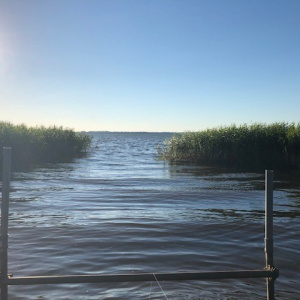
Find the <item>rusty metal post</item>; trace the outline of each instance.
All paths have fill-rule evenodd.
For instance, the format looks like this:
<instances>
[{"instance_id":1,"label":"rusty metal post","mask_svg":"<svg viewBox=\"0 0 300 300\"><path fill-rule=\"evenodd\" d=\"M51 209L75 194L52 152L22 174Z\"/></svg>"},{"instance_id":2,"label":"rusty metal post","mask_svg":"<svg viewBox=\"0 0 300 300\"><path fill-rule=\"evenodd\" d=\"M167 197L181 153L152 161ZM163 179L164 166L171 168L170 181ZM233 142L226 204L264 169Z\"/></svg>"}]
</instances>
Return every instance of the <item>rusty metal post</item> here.
<instances>
[{"instance_id":1,"label":"rusty metal post","mask_svg":"<svg viewBox=\"0 0 300 300\"><path fill-rule=\"evenodd\" d=\"M266 270L270 270L274 269L273 256L273 170L266 170L265 173L265 245L265 249ZM274 278L267 278L267 300L275 300L275 295Z\"/></svg>"},{"instance_id":2,"label":"rusty metal post","mask_svg":"<svg viewBox=\"0 0 300 300\"><path fill-rule=\"evenodd\" d=\"M7 283L8 275L8 257L7 253L8 247L8 223L9 201L10 184L11 162L11 148L7 147L3 147L3 164L2 187L2 191L1 214L1 271L1 300L8 300L8 287Z\"/></svg>"}]
</instances>

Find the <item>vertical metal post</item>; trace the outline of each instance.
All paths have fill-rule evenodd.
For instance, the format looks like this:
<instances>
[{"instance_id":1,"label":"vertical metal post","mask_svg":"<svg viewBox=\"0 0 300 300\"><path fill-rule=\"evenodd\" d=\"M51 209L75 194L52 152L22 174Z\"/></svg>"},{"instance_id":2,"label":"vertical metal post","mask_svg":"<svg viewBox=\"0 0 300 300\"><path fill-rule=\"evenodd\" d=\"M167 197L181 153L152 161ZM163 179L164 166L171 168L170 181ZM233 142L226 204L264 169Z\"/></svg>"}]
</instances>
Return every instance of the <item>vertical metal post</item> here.
<instances>
[{"instance_id":1,"label":"vertical metal post","mask_svg":"<svg viewBox=\"0 0 300 300\"><path fill-rule=\"evenodd\" d=\"M273 170L266 170L265 173L265 251L266 269L270 270L274 268L273 259ZM275 296L274 279L272 278L267 278L267 300L274 300Z\"/></svg>"},{"instance_id":2,"label":"vertical metal post","mask_svg":"<svg viewBox=\"0 0 300 300\"><path fill-rule=\"evenodd\" d=\"M8 241L8 223L9 201L10 184L11 162L11 148L7 147L3 147L3 166L2 187L2 191L1 214L1 300L8 300L8 287L6 281L8 277L8 261L7 257Z\"/></svg>"}]
</instances>

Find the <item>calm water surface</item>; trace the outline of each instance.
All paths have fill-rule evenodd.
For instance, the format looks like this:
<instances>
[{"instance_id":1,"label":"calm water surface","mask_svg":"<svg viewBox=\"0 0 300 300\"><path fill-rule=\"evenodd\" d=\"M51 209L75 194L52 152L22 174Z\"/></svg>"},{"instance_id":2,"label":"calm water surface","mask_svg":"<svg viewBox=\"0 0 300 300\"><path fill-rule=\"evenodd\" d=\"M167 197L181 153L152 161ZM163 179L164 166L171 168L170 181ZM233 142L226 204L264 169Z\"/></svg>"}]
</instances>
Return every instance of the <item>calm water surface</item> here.
<instances>
[{"instance_id":1,"label":"calm water surface","mask_svg":"<svg viewBox=\"0 0 300 300\"><path fill-rule=\"evenodd\" d=\"M16 276L80 274L197 271L250 269L260 269L264 267L264 173L240 173L189 165L170 165L156 159L155 145L162 145L164 139L169 138L171 134L129 133L96 133L94 137L92 150L86 158L76 160L72 163L42 166L28 173L16 173L13 177L10 207L9 240L9 272ZM135 283L51 285L9 287L9 299L190 299L266 299L265 279L239 280L176 282L160 282L163 292L157 282ZM275 264L281 271L275 285L278 299L300 299L300 254L300 174L275 174L274 208Z\"/></svg>"}]
</instances>

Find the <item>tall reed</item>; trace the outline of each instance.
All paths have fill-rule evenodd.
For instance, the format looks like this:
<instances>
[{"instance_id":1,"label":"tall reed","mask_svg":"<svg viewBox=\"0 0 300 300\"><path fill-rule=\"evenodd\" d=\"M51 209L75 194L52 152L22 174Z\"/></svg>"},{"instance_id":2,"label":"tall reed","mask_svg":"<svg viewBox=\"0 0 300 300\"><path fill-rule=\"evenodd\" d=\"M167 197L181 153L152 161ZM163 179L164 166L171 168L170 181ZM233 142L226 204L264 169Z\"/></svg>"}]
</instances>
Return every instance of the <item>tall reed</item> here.
<instances>
[{"instance_id":1,"label":"tall reed","mask_svg":"<svg viewBox=\"0 0 300 300\"><path fill-rule=\"evenodd\" d=\"M20 169L27 168L36 163L60 162L69 161L76 157L83 155L89 148L91 141L91 136L75 133L73 130L55 126L51 127L28 127L23 124L21 125L16 125L6 122L0 122L0 152L1 156L0 163L0 169L2 169L2 155L3 147L12 147L12 157L13 169Z\"/></svg>"},{"instance_id":2,"label":"tall reed","mask_svg":"<svg viewBox=\"0 0 300 300\"><path fill-rule=\"evenodd\" d=\"M165 142L163 147L159 152L162 159L172 162L190 162L208 165L221 165L235 167L259 169L268 168L276 169L289 168L300 168L300 124L290 123L274 123L269 125L256 123L251 125L244 125L238 126L234 125L209 129L197 132L186 132L182 134L176 134L169 140Z\"/></svg>"}]
</instances>

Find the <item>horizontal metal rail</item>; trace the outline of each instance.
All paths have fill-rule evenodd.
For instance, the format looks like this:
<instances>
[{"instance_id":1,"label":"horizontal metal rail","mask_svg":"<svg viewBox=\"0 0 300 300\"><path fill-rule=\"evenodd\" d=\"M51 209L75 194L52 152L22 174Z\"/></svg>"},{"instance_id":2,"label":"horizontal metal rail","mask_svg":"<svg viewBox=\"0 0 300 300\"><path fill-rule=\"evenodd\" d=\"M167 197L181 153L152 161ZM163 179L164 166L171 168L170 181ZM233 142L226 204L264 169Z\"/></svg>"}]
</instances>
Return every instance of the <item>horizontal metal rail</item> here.
<instances>
[{"instance_id":1,"label":"horizontal metal rail","mask_svg":"<svg viewBox=\"0 0 300 300\"><path fill-rule=\"evenodd\" d=\"M130 282L161 281L173 281L196 280L211 280L230 279L253 278L270 278L275 279L278 275L278 269L271 269L269 270L253 270L231 271L198 272L167 273L147 273L125 274L108 275L104 274L98 275L72 275L50 276L37 276L15 277L9 277L6 279L3 278L4 284L11 285L23 285L46 284L63 284L86 283L92 283L125 282Z\"/></svg>"}]
</instances>

